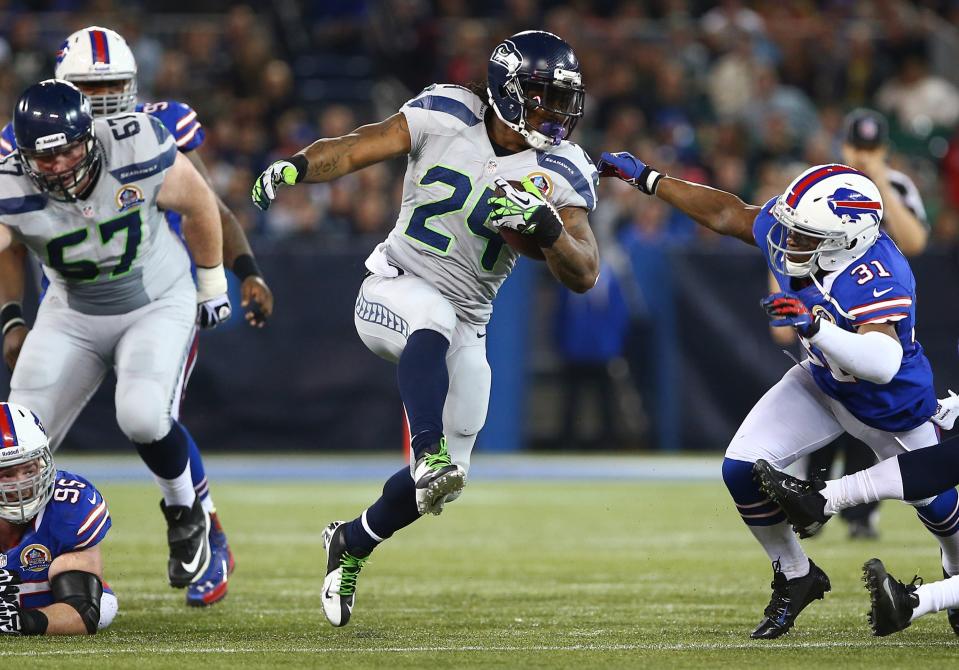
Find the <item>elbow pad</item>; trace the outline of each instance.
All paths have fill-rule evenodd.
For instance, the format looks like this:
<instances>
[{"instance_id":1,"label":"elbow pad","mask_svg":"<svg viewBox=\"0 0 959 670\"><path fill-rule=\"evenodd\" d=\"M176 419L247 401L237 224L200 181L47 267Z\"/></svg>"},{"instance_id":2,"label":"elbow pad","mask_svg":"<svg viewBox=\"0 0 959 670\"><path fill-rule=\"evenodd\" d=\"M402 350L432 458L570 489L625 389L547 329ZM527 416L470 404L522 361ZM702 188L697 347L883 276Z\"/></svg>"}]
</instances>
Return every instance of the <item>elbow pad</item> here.
<instances>
[{"instance_id":1,"label":"elbow pad","mask_svg":"<svg viewBox=\"0 0 959 670\"><path fill-rule=\"evenodd\" d=\"M842 369L857 378L877 384L887 384L893 379L901 366L903 350L899 341L879 332L855 333L847 331L826 320L820 320L820 331L808 340L822 350Z\"/></svg>"},{"instance_id":2,"label":"elbow pad","mask_svg":"<svg viewBox=\"0 0 959 670\"><path fill-rule=\"evenodd\" d=\"M66 604L74 608L79 614L89 635L97 632L100 618L100 603L103 592L102 582L99 577L91 573L77 570L57 574L51 581L51 588L54 601Z\"/></svg>"}]
</instances>

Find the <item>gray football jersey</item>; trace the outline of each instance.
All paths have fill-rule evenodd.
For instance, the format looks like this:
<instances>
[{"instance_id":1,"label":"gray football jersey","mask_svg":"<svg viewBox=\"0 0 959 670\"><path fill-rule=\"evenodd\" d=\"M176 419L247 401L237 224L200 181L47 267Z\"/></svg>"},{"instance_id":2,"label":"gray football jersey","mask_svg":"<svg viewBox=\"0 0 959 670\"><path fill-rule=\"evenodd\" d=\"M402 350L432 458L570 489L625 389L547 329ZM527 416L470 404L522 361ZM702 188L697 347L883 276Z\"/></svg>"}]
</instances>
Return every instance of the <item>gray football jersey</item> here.
<instances>
[{"instance_id":1,"label":"gray football jersey","mask_svg":"<svg viewBox=\"0 0 959 670\"><path fill-rule=\"evenodd\" d=\"M50 282L49 292L60 295L70 307L85 314L110 315L129 312L145 305L180 283L190 272L190 259L181 241L172 233L156 203L157 194L177 154L176 142L159 120L146 114L134 113L95 121L95 134L103 150L99 178L87 198L65 203L48 197L23 172L18 151L0 162L0 220L38 257Z\"/></svg>"},{"instance_id":2,"label":"gray football jersey","mask_svg":"<svg viewBox=\"0 0 959 670\"><path fill-rule=\"evenodd\" d=\"M489 322L492 300L516 262L517 254L486 222L491 208L487 201L495 192L494 179L519 180L528 175L557 208L577 207L594 210L598 175L592 161L578 145L565 141L550 151L527 150L505 156L496 156L483 121L488 104L464 87L450 85L432 85L404 105L400 110L407 119L412 141L404 183L402 203L396 225L386 240L386 253L393 264L430 282L449 300L462 320L481 325Z\"/></svg>"}]
</instances>

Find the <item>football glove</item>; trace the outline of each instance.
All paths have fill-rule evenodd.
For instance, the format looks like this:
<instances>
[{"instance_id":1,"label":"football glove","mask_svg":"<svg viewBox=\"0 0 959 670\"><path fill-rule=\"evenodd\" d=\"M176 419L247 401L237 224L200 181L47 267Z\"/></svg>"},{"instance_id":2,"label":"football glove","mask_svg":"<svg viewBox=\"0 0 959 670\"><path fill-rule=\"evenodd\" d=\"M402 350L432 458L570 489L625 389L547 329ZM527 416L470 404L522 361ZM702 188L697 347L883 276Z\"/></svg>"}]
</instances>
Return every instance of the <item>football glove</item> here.
<instances>
[{"instance_id":1,"label":"football glove","mask_svg":"<svg viewBox=\"0 0 959 670\"><path fill-rule=\"evenodd\" d=\"M770 319L772 326L793 326L800 335L807 338L814 336L819 330L819 318L813 316L797 295L784 292L779 292L772 294L761 300L761 305Z\"/></svg>"},{"instance_id":2,"label":"football glove","mask_svg":"<svg viewBox=\"0 0 959 670\"><path fill-rule=\"evenodd\" d=\"M939 399L935 414L930 418L936 425L945 430L952 430L956 420L959 416L959 396L950 389L949 394L946 398Z\"/></svg>"},{"instance_id":3,"label":"football glove","mask_svg":"<svg viewBox=\"0 0 959 670\"><path fill-rule=\"evenodd\" d=\"M208 329L213 328L229 319L232 313L232 308L227 292L227 284L222 264L211 268L197 266L197 322L201 328Z\"/></svg>"},{"instance_id":4,"label":"football glove","mask_svg":"<svg viewBox=\"0 0 959 670\"><path fill-rule=\"evenodd\" d=\"M307 170L308 164L306 157L301 154L289 158L276 161L260 174L253 186L251 197L255 206L264 211L268 209L277 194L277 186L282 185L291 186L303 180Z\"/></svg>"},{"instance_id":5,"label":"football glove","mask_svg":"<svg viewBox=\"0 0 959 670\"><path fill-rule=\"evenodd\" d=\"M18 573L7 570L0 570L0 634L13 635L20 635L22 625L19 604L19 586L22 582Z\"/></svg>"},{"instance_id":6,"label":"football glove","mask_svg":"<svg viewBox=\"0 0 959 670\"><path fill-rule=\"evenodd\" d=\"M615 153L603 152L597 164L597 169L603 177L616 177L633 186L647 195L654 195L659 181L665 176L627 152L619 152Z\"/></svg>"},{"instance_id":7,"label":"football glove","mask_svg":"<svg viewBox=\"0 0 959 670\"><path fill-rule=\"evenodd\" d=\"M488 204L494 206L490 213L490 221L494 229L508 228L525 235L529 235L542 247L550 247L562 233L563 227L562 221L556 209L545 198L542 193L527 176L522 181L523 190L519 190L502 178L498 178L493 182L505 195L488 198Z\"/></svg>"}]
</instances>

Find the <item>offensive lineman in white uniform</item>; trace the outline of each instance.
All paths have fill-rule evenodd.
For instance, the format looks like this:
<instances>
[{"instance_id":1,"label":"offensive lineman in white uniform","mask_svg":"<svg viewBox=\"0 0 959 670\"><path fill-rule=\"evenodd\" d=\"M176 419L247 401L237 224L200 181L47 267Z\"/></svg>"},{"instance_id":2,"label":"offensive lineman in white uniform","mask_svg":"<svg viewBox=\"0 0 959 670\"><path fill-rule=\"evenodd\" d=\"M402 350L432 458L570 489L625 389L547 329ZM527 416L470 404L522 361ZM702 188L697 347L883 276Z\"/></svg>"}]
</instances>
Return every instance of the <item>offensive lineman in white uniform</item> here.
<instances>
[{"instance_id":1,"label":"offensive lineman in white uniform","mask_svg":"<svg viewBox=\"0 0 959 670\"><path fill-rule=\"evenodd\" d=\"M178 153L174 139L160 121L141 112L94 120L89 101L73 84L49 79L26 89L14 112L14 128L19 150L0 162L0 250L21 241L43 264L50 286L21 352L11 382L11 401L31 407L43 419L53 444L58 443L112 367L117 377L116 411L119 428L132 441L162 490L170 551L167 575L172 586L185 587L204 573L210 560L209 520L192 485L186 431L171 415L192 340L194 321L211 328L231 314L222 262L222 240L215 196L188 159ZM187 252L164 220L166 208L183 213L186 240L197 266L197 284L194 288Z\"/></svg>"},{"instance_id":2,"label":"offensive lineman in white uniform","mask_svg":"<svg viewBox=\"0 0 959 670\"><path fill-rule=\"evenodd\" d=\"M518 257L497 232L504 228L530 236L542 249L551 273L568 288L583 293L596 284L599 254L586 216L595 205L596 168L580 147L566 140L581 115L584 94L578 60L568 44L550 32L526 31L508 39L495 48L488 66L488 88L474 90L452 85L431 85L384 122L364 126L343 137L319 140L291 158L270 165L253 187L253 201L261 208L269 207L279 184L328 181L383 160L409 155L402 204L395 229L366 261L368 273L357 298L354 323L362 340L374 353L398 364L398 383L410 426L412 463L386 481L382 497L351 522L332 522L323 533L328 560L322 598L325 615L334 627L347 624L353 608L357 575L375 545L426 513L439 514L444 504L461 494L475 438L486 419L491 373L485 355L485 330L494 296ZM506 180L523 181L522 192Z\"/></svg>"}]
</instances>

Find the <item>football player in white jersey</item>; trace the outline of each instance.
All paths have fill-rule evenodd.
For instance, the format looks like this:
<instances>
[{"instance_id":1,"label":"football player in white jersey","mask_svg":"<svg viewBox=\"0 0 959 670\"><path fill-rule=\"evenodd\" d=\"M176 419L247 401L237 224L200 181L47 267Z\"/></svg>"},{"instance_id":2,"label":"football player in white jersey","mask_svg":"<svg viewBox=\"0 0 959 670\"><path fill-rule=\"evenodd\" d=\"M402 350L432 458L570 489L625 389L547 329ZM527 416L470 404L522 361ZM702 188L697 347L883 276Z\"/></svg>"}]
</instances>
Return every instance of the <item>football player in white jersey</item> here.
<instances>
[{"instance_id":1,"label":"football player in white jersey","mask_svg":"<svg viewBox=\"0 0 959 670\"><path fill-rule=\"evenodd\" d=\"M333 626L346 625L352 613L358 573L376 545L426 513L439 514L444 504L461 495L475 438L486 419L491 373L485 355L485 335L494 297L516 261L517 252L504 243L504 236L521 234L538 245L553 276L573 291L584 292L595 286L600 261L587 216L595 205L598 173L583 149L567 140L582 113L584 93L579 63L571 47L554 34L526 30L497 45L488 64L488 87L430 86L383 122L362 126L344 137L321 139L287 160L277 161L261 174L252 191L255 204L265 210L276 196L278 185L329 181L372 164L405 155L408 159L402 202L395 228L366 261L367 274L355 303L355 324L362 341L375 353L398 364L398 384L411 429L411 465L389 478L379 499L352 522L332 522L323 533L328 560L322 595L323 611Z\"/></svg>"},{"instance_id":2,"label":"football player in white jersey","mask_svg":"<svg viewBox=\"0 0 959 670\"><path fill-rule=\"evenodd\" d=\"M231 311L222 261L222 238L215 197L205 180L178 150L172 136L156 117L135 113L94 120L89 100L73 85L62 80L48 80L27 88L14 111L14 127L19 150L0 162L0 250L17 240L41 260L49 285L34 326L24 343L11 382L11 401L30 407L45 422L52 445L57 445L110 369L118 378L115 398L117 422L152 472L163 493L161 506L167 521L170 552L168 575L171 585L182 588L202 577L210 562L210 517L202 506L191 479L188 434L174 416L193 341L195 324L210 328L229 317ZM184 235L197 268L196 286L190 274L190 255L166 223L163 211L172 209L184 215Z\"/></svg>"},{"instance_id":3,"label":"football player in white jersey","mask_svg":"<svg viewBox=\"0 0 959 670\"><path fill-rule=\"evenodd\" d=\"M56 55L56 78L72 82L90 99L95 118L135 112L144 112L160 120L174 138L178 150L186 156L212 187L212 181L198 150L205 140L205 133L195 111L183 102L168 100L146 103L137 101L137 64L132 51L122 36L112 30L97 26L91 26L72 33L61 45ZM248 324L261 328L273 310L273 294L261 274L250 246L236 217L221 199L217 198L222 228L224 262L240 280L241 302ZM186 589L186 603L193 606L212 605L227 596L228 578L234 569L235 561L215 507L199 450L191 437L190 444L191 471L195 488L211 519L211 561L206 575ZM18 244L0 254L0 303L9 319L21 319L20 305L23 293L23 246ZM24 321L17 320L3 329L3 358L12 370L29 329ZM0 155L6 156L17 149L11 122L0 131ZM182 237L180 214L171 210L166 212L167 222L177 235ZM198 346L191 354L191 370L196 361ZM174 417L180 412L176 406Z\"/></svg>"}]
</instances>

